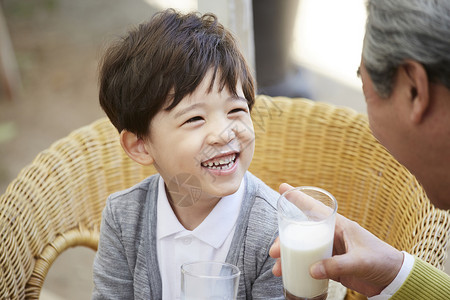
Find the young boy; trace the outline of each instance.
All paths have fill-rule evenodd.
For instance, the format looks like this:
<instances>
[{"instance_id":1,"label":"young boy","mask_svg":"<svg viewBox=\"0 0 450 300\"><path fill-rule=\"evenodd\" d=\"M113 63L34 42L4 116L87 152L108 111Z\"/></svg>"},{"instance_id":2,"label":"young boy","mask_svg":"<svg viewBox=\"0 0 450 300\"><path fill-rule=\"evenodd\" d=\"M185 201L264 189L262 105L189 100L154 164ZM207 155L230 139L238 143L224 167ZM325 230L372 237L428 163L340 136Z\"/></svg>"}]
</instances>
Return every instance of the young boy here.
<instances>
[{"instance_id":1,"label":"young boy","mask_svg":"<svg viewBox=\"0 0 450 300\"><path fill-rule=\"evenodd\" d=\"M276 202L279 195L247 171L253 156L255 138L250 113L255 98L253 79L248 67L234 40L213 15L181 14L170 9L154 16L150 22L142 24L106 52L100 68L100 104L120 134L121 145L130 158L143 165L154 165L159 174L151 176L135 186L110 196L104 210L98 251L94 263L94 299L178 299L180 295L180 267L182 263L203 260L225 261L238 266L241 272L237 299L284 299L281 279L273 276L271 271L274 261L267 253L277 235Z\"/></svg>"}]
</instances>

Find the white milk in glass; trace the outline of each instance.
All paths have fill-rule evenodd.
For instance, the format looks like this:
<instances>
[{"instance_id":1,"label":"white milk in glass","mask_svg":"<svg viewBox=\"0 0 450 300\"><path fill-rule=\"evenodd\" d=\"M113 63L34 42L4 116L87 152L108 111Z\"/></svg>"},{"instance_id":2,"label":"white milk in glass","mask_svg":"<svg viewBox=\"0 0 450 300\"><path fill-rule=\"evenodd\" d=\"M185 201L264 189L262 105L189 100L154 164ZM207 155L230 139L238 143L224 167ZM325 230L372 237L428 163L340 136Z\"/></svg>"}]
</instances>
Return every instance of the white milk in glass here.
<instances>
[{"instance_id":1,"label":"white milk in glass","mask_svg":"<svg viewBox=\"0 0 450 300\"><path fill-rule=\"evenodd\" d=\"M325 223L317 223L310 221L286 224L280 231L281 249L281 257L284 287L289 293L298 297L312 298L327 292L328 280L317 280L312 278L309 273L309 269L312 264L323 259L331 256L334 233L334 229Z\"/></svg>"},{"instance_id":2,"label":"white milk in glass","mask_svg":"<svg viewBox=\"0 0 450 300\"><path fill-rule=\"evenodd\" d=\"M208 261L201 262L195 262L184 264L181 269L181 300L232 300L236 299L239 282L240 272L238 268L230 264L220 262Z\"/></svg>"}]
</instances>

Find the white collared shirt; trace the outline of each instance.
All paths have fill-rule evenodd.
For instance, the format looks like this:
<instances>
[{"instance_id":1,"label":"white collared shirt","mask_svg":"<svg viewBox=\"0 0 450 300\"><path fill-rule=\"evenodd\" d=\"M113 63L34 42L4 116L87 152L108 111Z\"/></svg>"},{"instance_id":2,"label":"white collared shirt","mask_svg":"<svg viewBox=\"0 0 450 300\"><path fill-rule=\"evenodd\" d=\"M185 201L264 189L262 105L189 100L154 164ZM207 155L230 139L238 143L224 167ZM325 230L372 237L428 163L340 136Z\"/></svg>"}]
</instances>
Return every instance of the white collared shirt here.
<instances>
[{"instance_id":1,"label":"white collared shirt","mask_svg":"<svg viewBox=\"0 0 450 300\"><path fill-rule=\"evenodd\" d=\"M157 247L158 261L162 282L163 299L180 299L181 279L181 265L186 262L212 260L224 262L229 250L244 194L245 184L245 179L243 179L238 190L233 194L222 198L210 213L200 225L192 231L186 230L178 220L168 201L162 177L160 177L158 185L157 210Z\"/></svg>"}]
</instances>

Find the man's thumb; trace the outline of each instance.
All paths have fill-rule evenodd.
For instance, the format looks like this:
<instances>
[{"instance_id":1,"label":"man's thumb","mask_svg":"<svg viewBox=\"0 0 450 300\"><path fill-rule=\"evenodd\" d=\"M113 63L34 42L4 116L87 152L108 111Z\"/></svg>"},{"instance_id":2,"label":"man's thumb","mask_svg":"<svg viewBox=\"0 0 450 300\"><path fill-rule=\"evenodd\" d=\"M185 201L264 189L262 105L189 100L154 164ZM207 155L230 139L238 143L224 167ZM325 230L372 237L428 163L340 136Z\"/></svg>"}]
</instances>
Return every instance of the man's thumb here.
<instances>
[{"instance_id":1,"label":"man's thumb","mask_svg":"<svg viewBox=\"0 0 450 300\"><path fill-rule=\"evenodd\" d=\"M310 266L310 273L313 278L318 279L331 279L335 280L343 275L347 275L345 274L349 271L353 273L354 265L349 259L348 255L337 255L330 258L319 261L314 264Z\"/></svg>"},{"instance_id":2,"label":"man's thumb","mask_svg":"<svg viewBox=\"0 0 450 300\"><path fill-rule=\"evenodd\" d=\"M315 263L310 267L310 274L313 278L318 279L326 279L327 277L327 276L324 263L322 262L324 261L320 261Z\"/></svg>"}]
</instances>

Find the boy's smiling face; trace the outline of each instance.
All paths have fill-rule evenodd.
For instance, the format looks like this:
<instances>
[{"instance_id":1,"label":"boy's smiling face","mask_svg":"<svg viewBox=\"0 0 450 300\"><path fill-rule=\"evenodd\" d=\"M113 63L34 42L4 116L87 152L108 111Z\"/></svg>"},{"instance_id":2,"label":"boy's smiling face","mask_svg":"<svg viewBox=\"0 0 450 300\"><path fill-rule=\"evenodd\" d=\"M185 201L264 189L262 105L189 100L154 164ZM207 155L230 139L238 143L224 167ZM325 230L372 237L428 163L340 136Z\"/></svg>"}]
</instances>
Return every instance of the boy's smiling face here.
<instances>
[{"instance_id":1,"label":"boy's smiling face","mask_svg":"<svg viewBox=\"0 0 450 300\"><path fill-rule=\"evenodd\" d=\"M251 162L254 150L254 131L248 105L239 81L236 88L238 97L232 95L226 86L220 92L220 85L218 81L219 73L217 74L212 90L208 92L213 73L211 69L201 83L193 93L187 96L171 111L161 110L153 119L150 126L150 135L145 140L145 147L154 160L154 165L163 178L173 203L177 206L177 198L181 194L190 194L189 198L194 202L215 199L234 193L239 187L243 177ZM185 178L191 177L190 183L198 186L180 185L176 184L181 178ZM196 190L196 196L192 196L193 190ZM180 205L187 205L185 201Z\"/></svg>"}]
</instances>

